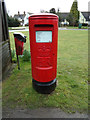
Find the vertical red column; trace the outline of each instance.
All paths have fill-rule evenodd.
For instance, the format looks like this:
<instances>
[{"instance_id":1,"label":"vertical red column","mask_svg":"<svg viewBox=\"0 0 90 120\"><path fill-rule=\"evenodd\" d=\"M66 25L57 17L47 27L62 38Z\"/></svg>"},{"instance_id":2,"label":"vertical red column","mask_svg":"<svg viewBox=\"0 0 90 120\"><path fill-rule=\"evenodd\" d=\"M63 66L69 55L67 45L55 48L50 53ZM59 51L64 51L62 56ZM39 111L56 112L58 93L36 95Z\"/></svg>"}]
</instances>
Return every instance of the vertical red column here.
<instances>
[{"instance_id":1,"label":"vertical red column","mask_svg":"<svg viewBox=\"0 0 90 120\"><path fill-rule=\"evenodd\" d=\"M29 25L30 43L31 58L32 74L32 80L33 86L35 89L37 91L41 93L50 93L55 89L56 85L56 81L57 65L57 49L58 31L58 17L57 15L46 13L48 14L34 14L29 17Z\"/></svg>"}]
</instances>

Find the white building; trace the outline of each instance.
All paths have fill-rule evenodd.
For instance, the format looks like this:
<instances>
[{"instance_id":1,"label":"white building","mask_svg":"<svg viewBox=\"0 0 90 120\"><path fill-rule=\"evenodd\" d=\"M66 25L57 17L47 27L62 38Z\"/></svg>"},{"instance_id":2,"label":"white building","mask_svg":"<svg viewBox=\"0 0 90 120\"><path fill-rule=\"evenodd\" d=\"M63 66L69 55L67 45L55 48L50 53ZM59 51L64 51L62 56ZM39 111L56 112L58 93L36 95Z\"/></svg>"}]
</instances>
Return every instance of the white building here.
<instances>
[{"instance_id":1,"label":"white building","mask_svg":"<svg viewBox=\"0 0 90 120\"><path fill-rule=\"evenodd\" d=\"M29 21L28 20L29 16L33 13L27 13L25 17L24 16L24 21L23 26L28 25Z\"/></svg>"},{"instance_id":2,"label":"white building","mask_svg":"<svg viewBox=\"0 0 90 120\"><path fill-rule=\"evenodd\" d=\"M87 23L88 24L90 20L90 12L80 12L79 23Z\"/></svg>"}]
</instances>

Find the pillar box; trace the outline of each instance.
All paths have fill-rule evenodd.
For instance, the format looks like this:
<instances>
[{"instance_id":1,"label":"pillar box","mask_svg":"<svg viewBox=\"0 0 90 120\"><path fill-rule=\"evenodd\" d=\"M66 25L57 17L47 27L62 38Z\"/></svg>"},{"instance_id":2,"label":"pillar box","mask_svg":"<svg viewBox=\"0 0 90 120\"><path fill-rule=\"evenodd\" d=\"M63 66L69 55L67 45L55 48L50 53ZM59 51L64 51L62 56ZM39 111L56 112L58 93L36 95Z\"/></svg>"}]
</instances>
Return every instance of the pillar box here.
<instances>
[{"instance_id":1,"label":"pillar box","mask_svg":"<svg viewBox=\"0 0 90 120\"><path fill-rule=\"evenodd\" d=\"M34 88L37 92L46 94L50 93L54 90L56 86L56 82L57 66L57 49L58 31L58 16L54 14L44 13L40 13L42 14L34 14L29 17L29 27L30 43L31 59L32 77L32 84Z\"/></svg>"}]
</instances>

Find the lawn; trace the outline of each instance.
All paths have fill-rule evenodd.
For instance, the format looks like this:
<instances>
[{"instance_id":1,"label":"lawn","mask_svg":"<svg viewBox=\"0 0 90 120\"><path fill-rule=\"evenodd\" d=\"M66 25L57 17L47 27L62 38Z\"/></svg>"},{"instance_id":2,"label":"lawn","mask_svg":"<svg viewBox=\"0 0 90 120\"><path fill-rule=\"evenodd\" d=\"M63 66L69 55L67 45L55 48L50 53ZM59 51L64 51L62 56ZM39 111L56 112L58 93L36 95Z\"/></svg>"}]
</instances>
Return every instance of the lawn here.
<instances>
[{"instance_id":1,"label":"lawn","mask_svg":"<svg viewBox=\"0 0 90 120\"><path fill-rule=\"evenodd\" d=\"M13 70L11 76L4 81L3 82L3 90L2 88L3 94L3 106L10 107L15 107L19 106L25 108L29 108L48 107L57 107L67 112L73 112L77 111L82 112L87 112L88 108L88 31L84 31L64 30L59 30L58 35L58 57L57 62L58 60L57 71L57 79L58 83L56 88L54 92L52 94L46 95L40 94L35 91L32 87L31 67L31 62L23 62L21 57L20 59L20 61L21 71L17 70L17 67ZM26 48L29 52L30 47L29 46L29 35L28 37L29 32L21 32L24 33L27 37L27 43L25 43L25 50ZM13 33L10 33L10 37L11 47L13 49L15 48L14 43Z\"/></svg>"}]
</instances>

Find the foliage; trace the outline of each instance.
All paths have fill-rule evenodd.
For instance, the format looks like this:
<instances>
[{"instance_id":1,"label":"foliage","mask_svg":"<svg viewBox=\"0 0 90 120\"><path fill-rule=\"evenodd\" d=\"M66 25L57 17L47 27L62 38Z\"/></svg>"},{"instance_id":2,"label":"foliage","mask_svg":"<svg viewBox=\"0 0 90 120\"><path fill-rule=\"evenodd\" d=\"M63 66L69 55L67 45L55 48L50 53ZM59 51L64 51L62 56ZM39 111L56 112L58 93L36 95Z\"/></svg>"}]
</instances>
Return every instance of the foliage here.
<instances>
[{"instance_id":1,"label":"foliage","mask_svg":"<svg viewBox=\"0 0 90 120\"><path fill-rule=\"evenodd\" d=\"M73 26L78 26L79 18L78 3L77 0L74 0L74 1L71 8L70 13L69 19L70 17L71 18L70 16L72 16L73 19L70 19L68 20L73 22L71 22Z\"/></svg>"},{"instance_id":2,"label":"foliage","mask_svg":"<svg viewBox=\"0 0 90 120\"><path fill-rule=\"evenodd\" d=\"M30 52L26 50L24 50L22 59L24 60L22 61L30 61Z\"/></svg>"},{"instance_id":3,"label":"foliage","mask_svg":"<svg viewBox=\"0 0 90 120\"><path fill-rule=\"evenodd\" d=\"M19 19L16 19L13 17L7 15L8 21L8 26L11 27L18 27L20 24L21 23L17 20Z\"/></svg>"},{"instance_id":4,"label":"foliage","mask_svg":"<svg viewBox=\"0 0 90 120\"><path fill-rule=\"evenodd\" d=\"M72 26L75 21L73 18L73 16L70 12L66 19L68 20L66 21L68 21L70 26Z\"/></svg>"},{"instance_id":5,"label":"foliage","mask_svg":"<svg viewBox=\"0 0 90 120\"><path fill-rule=\"evenodd\" d=\"M16 50L12 49L11 50L12 60L15 56L15 51Z\"/></svg>"},{"instance_id":6,"label":"foliage","mask_svg":"<svg viewBox=\"0 0 90 120\"><path fill-rule=\"evenodd\" d=\"M82 23L82 26L88 26L88 23Z\"/></svg>"},{"instance_id":7,"label":"foliage","mask_svg":"<svg viewBox=\"0 0 90 120\"><path fill-rule=\"evenodd\" d=\"M55 8L52 8L48 11L51 13L56 14L56 12Z\"/></svg>"}]
</instances>

